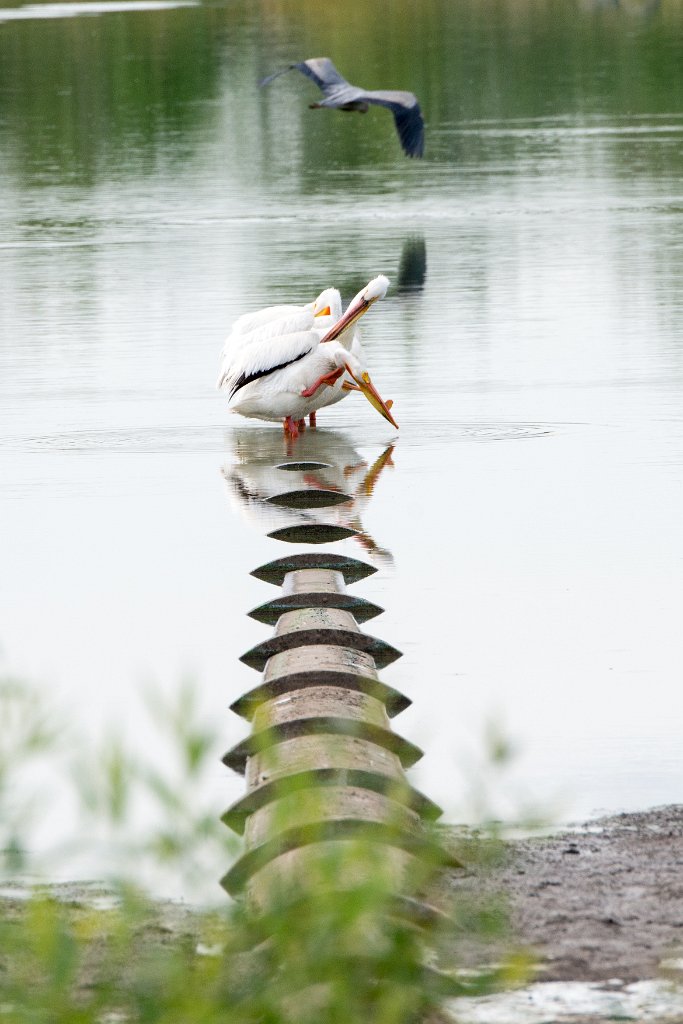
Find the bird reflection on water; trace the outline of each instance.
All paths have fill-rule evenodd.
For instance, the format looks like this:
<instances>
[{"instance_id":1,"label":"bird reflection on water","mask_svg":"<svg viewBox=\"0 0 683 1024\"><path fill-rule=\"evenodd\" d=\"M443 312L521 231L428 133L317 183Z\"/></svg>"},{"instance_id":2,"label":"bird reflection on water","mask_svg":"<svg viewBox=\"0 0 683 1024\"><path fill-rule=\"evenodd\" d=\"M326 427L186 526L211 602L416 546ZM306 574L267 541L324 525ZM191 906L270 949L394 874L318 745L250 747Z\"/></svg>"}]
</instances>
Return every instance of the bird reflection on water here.
<instances>
[{"instance_id":1,"label":"bird reflection on water","mask_svg":"<svg viewBox=\"0 0 683 1024\"><path fill-rule=\"evenodd\" d=\"M390 443L371 464L356 449L348 437L340 431L306 431L297 441L292 462L318 464L286 472L281 469L292 456L292 447L279 431L266 428L242 428L232 431L230 437L233 447L233 458L222 467L221 471L226 483L229 500L250 523L259 526L310 525L324 523L347 527L357 532L353 538L374 561L387 565L394 563L391 552L380 546L363 527L362 520L380 477L385 469L393 467L392 455L395 445ZM351 496L351 500L338 505L317 509L283 509L266 502L272 495L300 488L333 490Z\"/></svg>"}]
</instances>

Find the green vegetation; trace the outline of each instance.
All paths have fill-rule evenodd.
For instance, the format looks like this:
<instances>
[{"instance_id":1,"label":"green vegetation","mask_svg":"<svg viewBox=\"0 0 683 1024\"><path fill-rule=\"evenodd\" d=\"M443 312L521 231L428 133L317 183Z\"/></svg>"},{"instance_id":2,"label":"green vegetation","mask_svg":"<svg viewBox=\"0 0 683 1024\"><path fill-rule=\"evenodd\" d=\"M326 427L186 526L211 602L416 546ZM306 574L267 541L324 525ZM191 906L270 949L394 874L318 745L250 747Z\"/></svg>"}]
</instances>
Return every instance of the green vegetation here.
<instances>
[{"instance_id":1,"label":"green vegetation","mask_svg":"<svg viewBox=\"0 0 683 1024\"><path fill-rule=\"evenodd\" d=\"M18 889L7 889L0 926L0 1016L7 1024L122 1021L168 1024L235 1021L258 1024L321 1022L399 1024L426 1019L447 994L483 992L524 977L525 961L506 946L506 918L500 899L450 905L442 892L439 912L425 915L413 901L397 901L395 874L384 846L358 841L330 844L307 859L305 879L271 884L262 914L226 900L219 908L190 910L153 903L138 880L142 860L164 873L172 868L191 887L197 876L234 856L235 844L201 796L201 778L215 755L215 737L201 720L192 687L185 684L175 702L151 701L154 721L176 753L176 767L166 777L126 751L122 741L113 739L74 762L70 751L81 746L34 691L13 681L0 682L0 719L9 726L0 735L0 844L3 874L11 879L35 869L24 840L45 808L27 792L31 781L41 784L41 765L49 774L76 769L78 804L91 832L119 846L118 879L109 884L110 897L64 885L61 900L52 888L35 884L26 900ZM411 880L415 897L438 882L438 865L423 862ZM498 850L497 843L468 843L466 854L479 864ZM496 943L497 967L490 967L490 943ZM181 914L180 924L168 925L167 914Z\"/></svg>"}]
</instances>

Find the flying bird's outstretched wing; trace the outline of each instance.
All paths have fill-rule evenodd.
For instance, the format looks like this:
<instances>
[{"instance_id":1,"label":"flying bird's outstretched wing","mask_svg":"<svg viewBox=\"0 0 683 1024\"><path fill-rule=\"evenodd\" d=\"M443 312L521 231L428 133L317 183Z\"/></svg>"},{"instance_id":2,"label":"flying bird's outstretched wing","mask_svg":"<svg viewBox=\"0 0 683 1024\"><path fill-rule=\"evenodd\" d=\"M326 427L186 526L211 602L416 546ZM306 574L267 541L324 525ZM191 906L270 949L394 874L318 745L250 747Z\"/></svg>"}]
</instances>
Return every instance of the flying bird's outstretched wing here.
<instances>
[{"instance_id":1,"label":"flying bird's outstretched wing","mask_svg":"<svg viewBox=\"0 0 683 1024\"><path fill-rule=\"evenodd\" d=\"M371 91L362 93L362 99L368 103L384 106L393 113L397 130L403 150L409 157L422 157L424 150L424 123L420 107L416 96L409 91Z\"/></svg>"},{"instance_id":2,"label":"flying bird's outstretched wing","mask_svg":"<svg viewBox=\"0 0 683 1024\"><path fill-rule=\"evenodd\" d=\"M325 56L317 58L311 58L292 66L295 67L308 77L325 93L331 88L349 84L345 78L340 74L331 60Z\"/></svg>"},{"instance_id":3,"label":"flying bird's outstretched wing","mask_svg":"<svg viewBox=\"0 0 683 1024\"><path fill-rule=\"evenodd\" d=\"M338 71L331 60L327 57L309 58L304 62L293 63L261 80L259 84L262 88L278 77L292 70L297 69L312 80L323 92L331 88L349 84Z\"/></svg>"}]
</instances>

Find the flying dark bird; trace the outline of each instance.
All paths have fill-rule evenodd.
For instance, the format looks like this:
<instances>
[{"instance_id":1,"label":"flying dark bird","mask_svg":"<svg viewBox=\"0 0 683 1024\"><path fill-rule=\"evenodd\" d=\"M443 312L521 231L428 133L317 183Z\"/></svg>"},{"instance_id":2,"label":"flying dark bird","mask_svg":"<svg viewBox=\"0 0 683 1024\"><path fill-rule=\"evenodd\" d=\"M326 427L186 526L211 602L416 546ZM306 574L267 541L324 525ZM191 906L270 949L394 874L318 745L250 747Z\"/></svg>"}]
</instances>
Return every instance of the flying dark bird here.
<instances>
[{"instance_id":1,"label":"flying dark bird","mask_svg":"<svg viewBox=\"0 0 683 1024\"><path fill-rule=\"evenodd\" d=\"M424 147L424 124L418 100L414 94L406 91L367 91L352 85L343 78L329 58L320 57L293 64L263 79L259 85L265 86L281 75L296 68L312 80L322 91L324 98L321 102L310 104L310 109L331 108L366 113L372 103L388 108L392 112L403 150L409 157L422 157Z\"/></svg>"}]
</instances>

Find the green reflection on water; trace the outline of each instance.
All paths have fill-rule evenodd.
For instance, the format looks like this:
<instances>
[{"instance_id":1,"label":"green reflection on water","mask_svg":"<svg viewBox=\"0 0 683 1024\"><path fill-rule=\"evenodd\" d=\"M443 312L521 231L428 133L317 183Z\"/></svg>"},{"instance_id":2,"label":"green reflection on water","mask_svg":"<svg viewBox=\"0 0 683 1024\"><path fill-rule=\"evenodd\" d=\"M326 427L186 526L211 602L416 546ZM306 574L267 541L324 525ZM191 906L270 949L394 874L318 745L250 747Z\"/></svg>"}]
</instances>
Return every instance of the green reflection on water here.
<instances>
[{"instance_id":1,"label":"green reflection on water","mask_svg":"<svg viewBox=\"0 0 683 1024\"><path fill-rule=\"evenodd\" d=\"M214 96L220 64L220 33L213 31L213 18L198 16L191 7L174 10L10 22L0 27L0 93L3 110L1 133L10 136L18 169L30 183L52 184L59 180L85 184L114 173L152 170L157 149L162 140L172 140L172 151L179 160L189 151L196 116L194 103Z\"/></svg>"},{"instance_id":2,"label":"green reflection on water","mask_svg":"<svg viewBox=\"0 0 683 1024\"><path fill-rule=\"evenodd\" d=\"M0 140L10 167L24 184L93 183L113 176L153 172L158 159L181 162L191 159L204 130L223 133L227 157L276 181L283 173L296 174L304 190L317 191L321 167L338 170L343 188L355 183L347 174L368 164L394 164L401 174L417 174L402 158L390 117L378 110L366 115L370 129L358 125L359 116L307 110L316 88L296 74L259 93L257 78L292 59L329 53L349 80L368 87L403 87L418 93L428 122L427 159L439 162L487 158L478 137L451 131L477 121L507 121L517 118L662 115L683 109L683 77L680 72L683 5L664 5L661 9L633 0L580 5L562 0L482 0L404 0L320 5L316 0L241 2L146 12L14 21L0 24ZM216 108L223 98L219 122Z\"/></svg>"}]
</instances>

